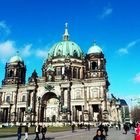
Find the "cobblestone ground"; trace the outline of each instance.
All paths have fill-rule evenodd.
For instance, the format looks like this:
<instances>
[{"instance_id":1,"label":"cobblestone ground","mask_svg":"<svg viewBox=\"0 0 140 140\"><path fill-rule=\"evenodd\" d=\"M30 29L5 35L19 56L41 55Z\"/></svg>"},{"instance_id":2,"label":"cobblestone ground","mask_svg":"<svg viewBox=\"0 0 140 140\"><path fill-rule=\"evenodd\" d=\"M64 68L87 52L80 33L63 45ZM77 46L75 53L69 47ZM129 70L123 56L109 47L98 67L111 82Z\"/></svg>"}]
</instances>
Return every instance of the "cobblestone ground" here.
<instances>
[{"instance_id":1,"label":"cobblestone ground","mask_svg":"<svg viewBox=\"0 0 140 140\"><path fill-rule=\"evenodd\" d=\"M89 131L82 129L84 130L77 130L73 133L70 131L63 132L51 133L47 133L46 136L46 140L93 140L93 136L94 136L96 132L96 128L92 129ZM134 140L134 131L132 130L127 133L129 134L123 134L123 133L122 129L120 132L118 129L118 131L112 128L111 130L110 128L107 138L107 140ZM18 138L16 137L9 137L7 138L0 138L0 139L5 140L15 140ZM34 140L35 136L36 135L29 135L29 139L27 140ZM25 138L22 135L22 140Z\"/></svg>"}]
</instances>

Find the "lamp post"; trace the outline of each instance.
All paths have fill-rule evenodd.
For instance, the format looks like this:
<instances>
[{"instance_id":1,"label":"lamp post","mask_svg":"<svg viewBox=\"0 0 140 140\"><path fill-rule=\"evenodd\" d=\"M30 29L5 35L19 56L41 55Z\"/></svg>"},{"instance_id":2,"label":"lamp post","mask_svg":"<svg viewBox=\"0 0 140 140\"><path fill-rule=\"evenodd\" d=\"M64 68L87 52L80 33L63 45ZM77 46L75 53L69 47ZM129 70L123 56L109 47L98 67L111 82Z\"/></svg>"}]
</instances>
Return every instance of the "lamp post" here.
<instances>
[{"instance_id":1,"label":"lamp post","mask_svg":"<svg viewBox=\"0 0 140 140\"><path fill-rule=\"evenodd\" d=\"M17 77L16 80L16 89L15 102L15 109L14 113L15 113L14 119L14 123L16 126L17 118L17 100L18 96L19 84L19 77Z\"/></svg>"},{"instance_id":2,"label":"lamp post","mask_svg":"<svg viewBox=\"0 0 140 140\"><path fill-rule=\"evenodd\" d=\"M9 104L9 125L11 121L11 109L13 104L14 103L10 101L8 102Z\"/></svg>"},{"instance_id":3,"label":"lamp post","mask_svg":"<svg viewBox=\"0 0 140 140\"><path fill-rule=\"evenodd\" d=\"M41 101L41 97L38 97L38 125L40 121L40 109Z\"/></svg>"},{"instance_id":4,"label":"lamp post","mask_svg":"<svg viewBox=\"0 0 140 140\"><path fill-rule=\"evenodd\" d=\"M68 98L67 96L68 101L67 108L68 120L70 123L71 125L71 88L72 84L71 79L71 67L72 63L69 59L65 61L68 61L66 62L65 63L65 68L66 66L65 74L67 77L68 82L69 80L68 94Z\"/></svg>"},{"instance_id":5,"label":"lamp post","mask_svg":"<svg viewBox=\"0 0 140 140\"><path fill-rule=\"evenodd\" d=\"M34 81L35 89L34 89L33 102L32 107L33 105L33 121L35 125L36 113L36 99L37 95L36 97L38 87L37 80L37 76L38 78L37 73L35 69L33 73L32 72L32 77Z\"/></svg>"}]
</instances>

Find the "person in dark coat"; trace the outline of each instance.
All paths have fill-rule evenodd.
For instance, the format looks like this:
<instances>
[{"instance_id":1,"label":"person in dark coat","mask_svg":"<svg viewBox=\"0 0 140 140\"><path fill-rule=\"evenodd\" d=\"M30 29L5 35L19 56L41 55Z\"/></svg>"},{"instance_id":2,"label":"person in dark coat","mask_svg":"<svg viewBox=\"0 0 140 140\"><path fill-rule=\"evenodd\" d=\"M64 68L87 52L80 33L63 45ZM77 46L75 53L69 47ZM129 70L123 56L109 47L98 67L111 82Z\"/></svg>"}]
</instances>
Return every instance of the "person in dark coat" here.
<instances>
[{"instance_id":1,"label":"person in dark coat","mask_svg":"<svg viewBox=\"0 0 140 140\"><path fill-rule=\"evenodd\" d=\"M126 124L124 124L124 128L123 126L125 133L123 134L127 134L127 132L129 129L128 125Z\"/></svg>"},{"instance_id":2,"label":"person in dark coat","mask_svg":"<svg viewBox=\"0 0 140 140\"><path fill-rule=\"evenodd\" d=\"M105 135L108 136L108 126L106 124L104 127Z\"/></svg>"},{"instance_id":3,"label":"person in dark coat","mask_svg":"<svg viewBox=\"0 0 140 140\"><path fill-rule=\"evenodd\" d=\"M46 140L45 135L47 131L47 129L45 125L43 125L42 128L41 132L42 130L42 140L45 140L45 138Z\"/></svg>"},{"instance_id":4,"label":"person in dark coat","mask_svg":"<svg viewBox=\"0 0 140 140\"><path fill-rule=\"evenodd\" d=\"M22 128L21 123L20 126L18 128L17 132L18 136L18 140L22 139L21 138Z\"/></svg>"},{"instance_id":5,"label":"person in dark coat","mask_svg":"<svg viewBox=\"0 0 140 140\"><path fill-rule=\"evenodd\" d=\"M90 126L89 122L87 126L88 130L89 132L90 130Z\"/></svg>"},{"instance_id":6,"label":"person in dark coat","mask_svg":"<svg viewBox=\"0 0 140 140\"><path fill-rule=\"evenodd\" d=\"M93 140L106 140L106 137L105 137L100 129L99 128L96 132L96 136L93 137Z\"/></svg>"},{"instance_id":7,"label":"person in dark coat","mask_svg":"<svg viewBox=\"0 0 140 140\"><path fill-rule=\"evenodd\" d=\"M75 124L72 124L72 132L74 132L75 128Z\"/></svg>"}]
</instances>

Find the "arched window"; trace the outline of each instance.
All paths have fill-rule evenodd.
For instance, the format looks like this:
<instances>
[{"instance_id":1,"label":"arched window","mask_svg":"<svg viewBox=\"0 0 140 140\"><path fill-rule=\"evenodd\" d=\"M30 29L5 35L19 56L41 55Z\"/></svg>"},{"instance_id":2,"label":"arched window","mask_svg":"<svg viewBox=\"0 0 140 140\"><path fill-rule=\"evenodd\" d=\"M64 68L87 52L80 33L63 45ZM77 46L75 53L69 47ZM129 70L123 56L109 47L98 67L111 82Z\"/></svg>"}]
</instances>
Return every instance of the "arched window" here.
<instances>
[{"instance_id":1,"label":"arched window","mask_svg":"<svg viewBox=\"0 0 140 140\"><path fill-rule=\"evenodd\" d=\"M78 52L77 54L76 50L74 50L73 55L74 57L78 57Z\"/></svg>"},{"instance_id":2,"label":"arched window","mask_svg":"<svg viewBox=\"0 0 140 140\"><path fill-rule=\"evenodd\" d=\"M59 49L57 53L58 56L61 56L62 55L62 51Z\"/></svg>"},{"instance_id":3,"label":"arched window","mask_svg":"<svg viewBox=\"0 0 140 140\"><path fill-rule=\"evenodd\" d=\"M60 76L62 72L61 71L61 67L57 67L56 69L56 73L57 77L59 74Z\"/></svg>"},{"instance_id":4,"label":"arched window","mask_svg":"<svg viewBox=\"0 0 140 140\"><path fill-rule=\"evenodd\" d=\"M22 97L22 102L26 102L26 96L24 94Z\"/></svg>"},{"instance_id":5,"label":"arched window","mask_svg":"<svg viewBox=\"0 0 140 140\"><path fill-rule=\"evenodd\" d=\"M91 69L93 70L97 70L97 63L96 62L92 62L91 65Z\"/></svg>"},{"instance_id":6,"label":"arched window","mask_svg":"<svg viewBox=\"0 0 140 140\"><path fill-rule=\"evenodd\" d=\"M73 78L77 78L77 69L75 67L73 70Z\"/></svg>"},{"instance_id":7,"label":"arched window","mask_svg":"<svg viewBox=\"0 0 140 140\"><path fill-rule=\"evenodd\" d=\"M10 96L8 96L10 95L6 96L6 102L9 103L10 101Z\"/></svg>"},{"instance_id":8,"label":"arched window","mask_svg":"<svg viewBox=\"0 0 140 140\"><path fill-rule=\"evenodd\" d=\"M12 77L14 76L14 74L13 70L10 70L10 72L9 76Z\"/></svg>"}]
</instances>

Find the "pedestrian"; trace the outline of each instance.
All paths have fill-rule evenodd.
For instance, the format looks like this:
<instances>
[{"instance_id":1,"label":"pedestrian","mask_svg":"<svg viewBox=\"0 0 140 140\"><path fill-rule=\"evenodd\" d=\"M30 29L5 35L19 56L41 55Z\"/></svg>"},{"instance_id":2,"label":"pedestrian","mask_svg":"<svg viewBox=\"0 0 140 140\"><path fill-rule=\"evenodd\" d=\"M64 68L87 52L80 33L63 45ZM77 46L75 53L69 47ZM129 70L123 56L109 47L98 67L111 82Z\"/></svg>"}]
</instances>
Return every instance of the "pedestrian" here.
<instances>
[{"instance_id":1,"label":"pedestrian","mask_svg":"<svg viewBox=\"0 0 140 140\"><path fill-rule=\"evenodd\" d=\"M75 124L72 124L72 132L74 132L75 128Z\"/></svg>"},{"instance_id":2,"label":"pedestrian","mask_svg":"<svg viewBox=\"0 0 140 140\"><path fill-rule=\"evenodd\" d=\"M42 140L45 140L45 138L46 140L45 135L47 131L47 128L44 124L42 127L42 131L41 129L42 133Z\"/></svg>"},{"instance_id":3,"label":"pedestrian","mask_svg":"<svg viewBox=\"0 0 140 140\"><path fill-rule=\"evenodd\" d=\"M22 128L21 123L20 126L18 128L17 132L18 136L18 140L22 139L21 138Z\"/></svg>"},{"instance_id":4,"label":"pedestrian","mask_svg":"<svg viewBox=\"0 0 140 140\"><path fill-rule=\"evenodd\" d=\"M35 128L35 133L36 135L35 140L39 140L39 126L37 124Z\"/></svg>"},{"instance_id":5,"label":"pedestrian","mask_svg":"<svg viewBox=\"0 0 140 140\"><path fill-rule=\"evenodd\" d=\"M24 140L28 140L28 130L29 132L28 126L28 122L25 127L25 136Z\"/></svg>"},{"instance_id":6,"label":"pedestrian","mask_svg":"<svg viewBox=\"0 0 140 140\"><path fill-rule=\"evenodd\" d=\"M121 130L121 125L122 124L118 123L119 130Z\"/></svg>"},{"instance_id":7,"label":"pedestrian","mask_svg":"<svg viewBox=\"0 0 140 140\"><path fill-rule=\"evenodd\" d=\"M140 123L139 123L136 129L136 131L135 140L140 140Z\"/></svg>"},{"instance_id":8,"label":"pedestrian","mask_svg":"<svg viewBox=\"0 0 140 140\"><path fill-rule=\"evenodd\" d=\"M87 126L88 130L89 132L90 130L90 124L89 122Z\"/></svg>"},{"instance_id":9,"label":"pedestrian","mask_svg":"<svg viewBox=\"0 0 140 140\"><path fill-rule=\"evenodd\" d=\"M117 131L118 129L118 124L115 125L116 129Z\"/></svg>"},{"instance_id":10,"label":"pedestrian","mask_svg":"<svg viewBox=\"0 0 140 140\"><path fill-rule=\"evenodd\" d=\"M108 136L108 126L106 124L104 127L105 135Z\"/></svg>"},{"instance_id":11,"label":"pedestrian","mask_svg":"<svg viewBox=\"0 0 140 140\"><path fill-rule=\"evenodd\" d=\"M126 124L124 124L124 128L123 126L125 133L123 134L127 134L127 132L129 129L128 125Z\"/></svg>"},{"instance_id":12,"label":"pedestrian","mask_svg":"<svg viewBox=\"0 0 140 140\"><path fill-rule=\"evenodd\" d=\"M104 136L102 132L99 128L96 132L96 136L93 137L93 140L106 140L105 134Z\"/></svg>"}]
</instances>

